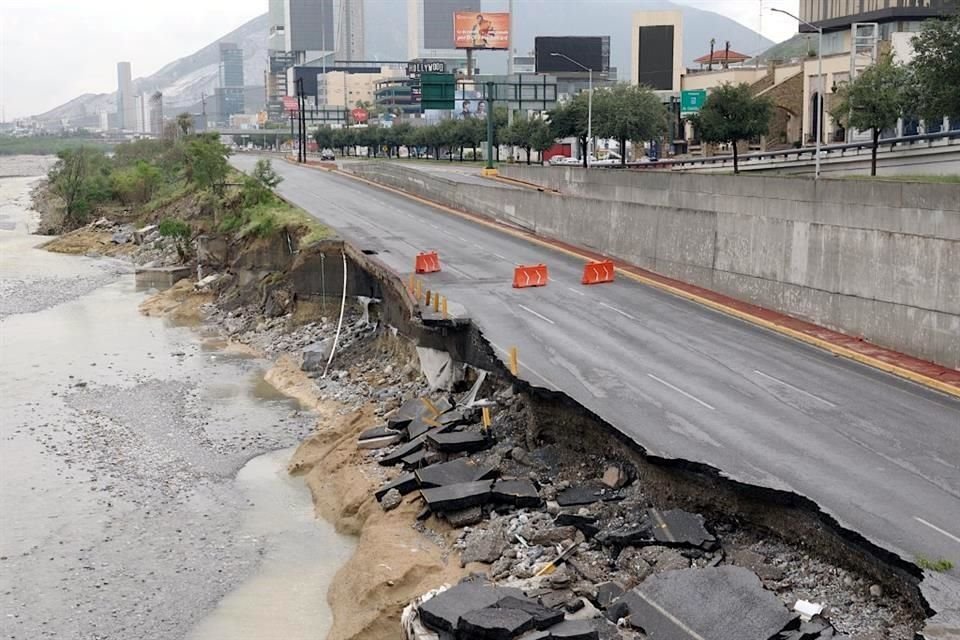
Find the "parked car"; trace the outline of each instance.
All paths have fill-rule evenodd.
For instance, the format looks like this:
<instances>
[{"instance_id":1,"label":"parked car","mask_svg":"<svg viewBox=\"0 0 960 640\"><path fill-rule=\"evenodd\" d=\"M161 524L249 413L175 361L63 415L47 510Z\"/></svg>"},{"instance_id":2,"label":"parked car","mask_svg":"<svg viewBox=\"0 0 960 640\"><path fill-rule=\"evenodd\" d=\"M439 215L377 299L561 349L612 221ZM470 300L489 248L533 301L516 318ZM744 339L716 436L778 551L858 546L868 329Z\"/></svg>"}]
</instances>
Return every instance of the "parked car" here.
<instances>
[{"instance_id":1,"label":"parked car","mask_svg":"<svg viewBox=\"0 0 960 640\"><path fill-rule=\"evenodd\" d=\"M321 161L335 161L335 155L332 149L322 149L320 156Z\"/></svg>"},{"instance_id":2,"label":"parked car","mask_svg":"<svg viewBox=\"0 0 960 640\"><path fill-rule=\"evenodd\" d=\"M548 165L557 165L564 164L568 157L563 155L558 154L550 157L548 161Z\"/></svg>"},{"instance_id":3,"label":"parked car","mask_svg":"<svg viewBox=\"0 0 960 640\"><path fill-rule=\"evenodd\" d=\"M564 165L582 165L583 161L579 158L570 157L566 157L561 161L557 164Z\"/></svg>"}]
</instances>

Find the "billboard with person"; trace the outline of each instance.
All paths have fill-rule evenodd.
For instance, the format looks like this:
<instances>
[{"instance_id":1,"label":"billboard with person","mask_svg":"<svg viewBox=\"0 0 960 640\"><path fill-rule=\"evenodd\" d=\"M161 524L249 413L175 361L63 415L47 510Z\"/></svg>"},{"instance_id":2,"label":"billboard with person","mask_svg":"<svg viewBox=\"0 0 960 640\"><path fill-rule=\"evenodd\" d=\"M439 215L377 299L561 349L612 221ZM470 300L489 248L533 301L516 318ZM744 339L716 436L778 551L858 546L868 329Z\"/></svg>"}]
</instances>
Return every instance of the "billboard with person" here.
<instances>
[{"instance_id":1,"label":"billboard with person","mask_svg":"<svg viewBox=\"0 0 960 640\"><path fill-rule=\"evenodd\" d=\"M510 43L510 14L506 12L470 12L454 12L454 46L459 49L509 49Z\"/></svg>"}]
</instances>

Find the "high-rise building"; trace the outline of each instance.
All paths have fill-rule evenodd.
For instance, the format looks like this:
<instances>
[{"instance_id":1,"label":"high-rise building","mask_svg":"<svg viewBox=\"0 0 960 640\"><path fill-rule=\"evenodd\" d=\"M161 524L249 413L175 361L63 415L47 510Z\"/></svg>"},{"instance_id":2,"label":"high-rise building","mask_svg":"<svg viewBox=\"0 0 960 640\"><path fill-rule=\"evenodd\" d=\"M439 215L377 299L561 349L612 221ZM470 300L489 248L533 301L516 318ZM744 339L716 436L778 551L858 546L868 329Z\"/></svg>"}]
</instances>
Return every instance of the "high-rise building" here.
<instances>
[{"instance_id":1,"label":"high-rise building","mask_svg":"<svg viewBox=\"0 0 960 640\"><path fill-rule=\"evenodd\" d=\"M219 46L220 54L219 77L219 85L216 89L217 107L220 122L228 122L231 115L243 113L244 109L243 51L235 43L221 42Z\"/></svg>"},{"instance_id":2,"label":"high-rise building","mask_svg":"<svg viewBox=\"0 0 960 640\"><path fill-rule=\"evenodd\" d=\"M683 38L683 20L681 11L638 11L633 14L632 27L632 64L631 83L649 86L653 90L676 92L680 90L682 76L684 69L682 44Z\"/></svg>"},{"instance_id":3,"label":"high-rise building","mask_svg":"<svg viewBox=\"0 0 960 640\"><path fill-rule=\"evenodd\" d=\"M340 0L337 15L337 44L336 59L344 61L356 61L365 59L364 36L364 15L363 0Z\"/></svg>"},{"instance_id":4,"label":"high-rise building","mask_svg":"<svg viewBox=\"0 0 960 640\"><path fill-rule=\"evenodd\" d=\"M454 32L453 21L454 13L462 11L477 12L481 10L481 0L408 0L408 59L415 59L423 57L446 58L465 58L465 53L454 48Z\"/></svg>"},{"instance_id":5,"label":"high-rise building","mask_svg":"<svg viewBox=\"0 0 960 640\"><path fill-rule=\"evenodd\" d=\"M131 67L130 62L118 62L117 67L118 82L117 95L117 125L120 130L133 130L136 126L136 116L135 99L132 80Z\"/></svg>"},{"instance_id":6,"label":"high-rise building","mask_svg":"<svg viewBox=\"0 0 960 640\"><path fill-rule=\"evenodd\" d=\"M284 0L284 51L293 53L296 63L299 64L336 50L335 27L335 18L336 14L333 0Z\"/></svg>"}]
</instances>

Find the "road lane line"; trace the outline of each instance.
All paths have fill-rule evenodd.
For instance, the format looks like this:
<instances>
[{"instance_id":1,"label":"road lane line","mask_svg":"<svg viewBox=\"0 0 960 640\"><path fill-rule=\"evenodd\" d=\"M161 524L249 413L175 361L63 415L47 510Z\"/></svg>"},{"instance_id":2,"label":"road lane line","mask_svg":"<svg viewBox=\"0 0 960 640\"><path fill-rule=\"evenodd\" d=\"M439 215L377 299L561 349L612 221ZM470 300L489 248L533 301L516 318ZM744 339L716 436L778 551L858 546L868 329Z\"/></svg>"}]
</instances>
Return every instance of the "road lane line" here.
<instances>
[{"instance_id":1,"label":"road lane line","mask_svg":"<svg viewBox=\"0 0 960 640\"><path fill-rule=\"evenodd\" d=\"M528 365L522 360L518 359L518 365L524 370L528 370L550 386L555 390L559 391L561 387ZM488 343L497 350L509 356L508 350L493 342Z\"/></svg>"},{"instance_id":2,"label":"road lane line","mask_svg":"<svg viewBox=\"0 0 960 640\"><path fill-rule=\"evenodd\" d=\"M949 532L919 517L915 516L914 515L914 519L924 525L940 533L958 543L960 543L960 537L956 536Z\"/></svg>"},{"instance_id":3,"label":"road lane line","mask_svg":"<svg viewBox=\"0 0 960 640\"><path fill-rule=\"evenodd\" d=\"M831 407L836 407L837 405L816 395L802 389L775 377L758 370L754 370L754 373L785 386L827 405Z\"/></svg>"},{"instance_id":4,"label":"road lane line","mask_svg":"<svg viewBox=\"0 0 960 640\"><path fill-rule=\"evenodd\" d=\"M586 294L579 290L571 287L567 287L568 290L573 292L581 296L585 296Z\"/></svg>"},{"instance_id":5,"label":"road lane line","mask_svg":"<svg viewBox=\"0 0 960 640\"><path fill-rule=\"evenodd\" d=\"M551 324L551 325L555 325L555 322L547 317L529 308L522 304L517 305L524 310L545 321Z\"/></svg>"},{"instance_id":6,"label":"road lane line","mask_svg":"<svg viewBox=\"0 0 960 640\"><path fill-rule=\"evenodd\" d=\"M705 402L670 383L648 372L648 377L666 386L711 410L717 410L713 406Z\"/></svg>"},{"instance_id":7,"label":"road lane line","mask_svg":"<svg viewBox=\"0 0 960 640\"><path fill-rule=\"evenodd\" d=\"M492 253L492 255L511 264L515 264L513 261L500 254L496 253Z\"/></svg>"},{"instance_id":8,"label":"road lane line","mask_svg":"<svg viewBox=\"0 0 960 640\"><path fill-rule=\"evenodd\" d=\"M635 594L646 602L659 613L671 622L683 632L692 640L705 640L702 636L697 633L678 618L668 611L662 606L650 598L637 588L631 592Z\"/></svg>"},{"instance_id":9,"label":"road lane line","mask_svg":"<svg viewBox=\"0 0 960 640\"><path fill-rule=\"evenodd\" d=\"M630 314L617 308L605 303L601 302L600 305L610 309L611 310L632 320L636 320L636 318Z\"/></svg>"}]
</instances>

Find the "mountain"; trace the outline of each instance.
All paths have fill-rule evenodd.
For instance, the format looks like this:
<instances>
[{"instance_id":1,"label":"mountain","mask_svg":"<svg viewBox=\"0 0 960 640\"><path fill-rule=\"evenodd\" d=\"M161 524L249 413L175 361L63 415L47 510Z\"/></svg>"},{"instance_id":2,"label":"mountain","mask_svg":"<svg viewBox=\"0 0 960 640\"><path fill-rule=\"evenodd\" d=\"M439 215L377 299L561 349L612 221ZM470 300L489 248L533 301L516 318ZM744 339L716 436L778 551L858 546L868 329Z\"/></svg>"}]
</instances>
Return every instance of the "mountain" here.
<instances>
[{"instance_id":1,"label":"mountain","mask_svg":"<svg viewBox=\"0 0 960 640\"><path fill-rule=\"evenodd\" d=\"M806 57L816 57L818 42L815 34L799 33L789 39L774 45L750 61L764 64L772 60L778 60L783 62Z\"/></svg>"},{"instance_id":2,"label":"mountain","mask_svg":"<svg viewBox=\"0 0 960 640\"><path fill-rule=\"evenodd\" d=\"M199 111L202 95L212 97L218 81L219 42L235 42L244 52L244 79L248 86L263 85L267 60L266 39L269 26L268 18L265 14L251 20L197 51L168 64L150 76L137 78L133 81L135 93L151 94L158 90L164 93L164 108L167 113L177 112L182 110ZM78 125L97 126L99 111L114 112L116 105L116 92L97 94L84 94L34 118L47 122L57 122L65 118Z\"/></svg>"},{"instance_id":3,"label":"mountain","mask_svg":"<svg viewBox=\"0 0 960 640\"><path fill-rule=\"evenodd\" d=\"M690 67L694 58L709 52L709 41L713 37L719 50L728 39L732 49L750 54L767 50L773 43L750 29L722 15L663 0L646 0L642 3L618 0L514 0L515 19L514 50L521 55L533 50L535 35L611 35L611 65L617 66L620 81L630 78L632 13L641 7L645 10L681 10L684 19L683 32L684 61ZM262 86L267 59L266 42L269 25L268 18L264 13L194 53L170 63L152 75L133 80L137 93L164 92L164 112L199 111L202 94L212 96L217 83L219 56L218 44L222 41L235 42L244 50L244 73L247 86ZM365 0L367 58L383 60L402 60L406 58L406 4L398 0ZM64 118L78 126L97 126L99 111L115 111L115 93L82 95L35 118L48 122L58 122ZM483 73L503 73L506 68L506 57L500 52L479 52L477 61ZM483 7L487 11L506 10L506 0L484 0ZM247 94L253 98L262 96L262 92L250 89Z\"/></svg>"}]
</instances>

